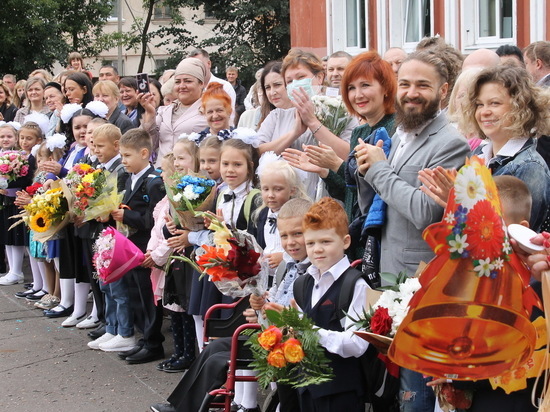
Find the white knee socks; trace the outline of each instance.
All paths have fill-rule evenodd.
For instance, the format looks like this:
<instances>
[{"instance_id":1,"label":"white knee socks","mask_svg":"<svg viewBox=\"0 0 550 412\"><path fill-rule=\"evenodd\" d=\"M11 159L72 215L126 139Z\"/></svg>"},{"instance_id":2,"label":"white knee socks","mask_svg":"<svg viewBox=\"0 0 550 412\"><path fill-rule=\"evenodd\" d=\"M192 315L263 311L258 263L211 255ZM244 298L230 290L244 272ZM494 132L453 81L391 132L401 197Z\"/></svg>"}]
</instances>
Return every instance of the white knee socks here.
<instances>
[{"instance_id":1,"label":"white knee socks","mask_svg":"<svg viewBox=\"0 0 550 412\"><path fill-rule=\"evenodd\" d=\"M74 309L73 313L76 317L80 317L86 314L87 304L87 300L88 294L90 290L90 283L75 283L74 288Z\"/></svg>"},{"instance_id":2,"label":"white knee socks","mask_svg":"<svg viewBox=\"0 0 550 412\"><path fill-rule=\"evenodd\" d=\"M6 256L8 260L9 270L12 273L18 275L22 275L22 267L25 248L24 246L19 246L5 245L6 252Z\"/></svg>"}]
</instances>

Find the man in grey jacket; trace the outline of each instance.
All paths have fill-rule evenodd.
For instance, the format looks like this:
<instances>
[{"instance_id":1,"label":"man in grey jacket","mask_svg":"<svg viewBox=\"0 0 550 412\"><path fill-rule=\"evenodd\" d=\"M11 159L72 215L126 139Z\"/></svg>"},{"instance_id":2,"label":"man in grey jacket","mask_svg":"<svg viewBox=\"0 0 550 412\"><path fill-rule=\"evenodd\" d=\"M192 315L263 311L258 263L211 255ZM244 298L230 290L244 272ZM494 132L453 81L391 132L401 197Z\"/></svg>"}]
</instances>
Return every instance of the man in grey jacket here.
<instances>
[{"instance_id":1,"label":"man in grey jacket","mask_svg":"<svg viewBox=\"0 0 550 412\"><path fill-rule=\"evenodd\" d=\"M421 185L417 175L420 170L441 166L447 169L460 168L470 152L467 142L448 121L445 114L441 112L441 104L448 92L448 72L444 61L432 51L419 51L408 56L401 66L398 73L397 112L396 122L398 126L392 138L391 151L387 159L380 145L375 146L367 144L360 140L355 150L358 166L357 178L359 194L359 205L364 213L368 212L369 203L376 192L387 205L386 217L381 230L381 242L380 271L394 273L405 272L409 275L413 275L421 261L429 262L435 254L421 236L423 231L430 224L441 220L444 210L419 189ZM420 374L402 368L400 401L403 411L426 412L434 410L435 400L432 389L425 386L425 381Z\"/></svg>"}]
</instances>

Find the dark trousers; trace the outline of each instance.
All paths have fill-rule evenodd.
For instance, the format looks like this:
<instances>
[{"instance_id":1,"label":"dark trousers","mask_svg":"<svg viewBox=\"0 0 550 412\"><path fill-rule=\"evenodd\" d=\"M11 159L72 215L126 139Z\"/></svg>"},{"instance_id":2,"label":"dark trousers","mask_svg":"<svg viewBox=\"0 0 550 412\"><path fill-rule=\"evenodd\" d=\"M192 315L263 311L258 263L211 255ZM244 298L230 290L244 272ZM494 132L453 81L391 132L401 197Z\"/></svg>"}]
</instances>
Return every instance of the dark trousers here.
<instances>
[{"instance_id":1,"label":"dark trousers","mask_svg":"<svg viewBox=\"0 0 550 412\"><path fill-rule=\"evenodd\" d=\"M364 412L365 406L363 398L354 391L340 393L324 396L317 398L312 398L310 392L307 390L301 394L299 398L301 412L339 412L343 411L350 412ZM282 412L288 412L285 410L281 409Z\"/></svg>"},{"instance_id":2,"label":"dark trousers","mask_svg":"<svg viewBox=\"0 0 550 412\"><path fill-rule=\"evenodd\" d=\"M230 355L231 338L221 338L213 341L207 346L183 376L177 386L167 400L179 412L194 412L198 411L206 394L212 390L219 388L226 381L227 375L228 362Z\"/></svg>"},{"instance_id":3,"label":"dark trousers","mask_svg":"<svg viewBox=\"0 0 550 412\"><path fill-rule=\"evenodd\" d=\"M143 337L138 344L149 350L154 351L162 350L162 345L164 338L161 331L163 318L162 313L162 305L155 305L154 297L150 277L150 269L139 266L130 271L125 275L128 282L131 308L134 314L134 325L143 332Z\"/></svg>"}]
</instances>

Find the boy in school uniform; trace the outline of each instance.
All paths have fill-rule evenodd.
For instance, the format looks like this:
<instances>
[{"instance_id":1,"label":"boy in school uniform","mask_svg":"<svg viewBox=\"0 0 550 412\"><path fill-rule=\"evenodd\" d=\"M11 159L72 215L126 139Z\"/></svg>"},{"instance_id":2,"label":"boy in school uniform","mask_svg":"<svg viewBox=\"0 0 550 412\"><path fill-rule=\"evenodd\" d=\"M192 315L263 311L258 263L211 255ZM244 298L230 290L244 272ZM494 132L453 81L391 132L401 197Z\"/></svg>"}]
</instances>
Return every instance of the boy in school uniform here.
<instances>
[{"instance_id":1,"label":"boy in school uniform","mask_svg":"<svg viewBox=\"0 0 550 412\"><path fill-rule=\"evenodd\" d=\"M325 197L311 207L304 218L302 226L308 257L311 263L305 276L294 284L294 296L302 311L311 318L319 329L320 343L326 350L335 378L327 383L309 386L299 389L300 411L333 412L339 411L356 412L364 412L364 392L365 384L358 358L367 350L368 343L353 333L353 321L343 313L337 313L338 302L345 277L357 276L352 297L346 312L353 317L363 313L368 286L365 280L357 274L357 270L351 267L345 251L350 246L347 213L335 199Z\"/></svg>"},{"instance_id":2,"label":"boy in school uniform","mask_svg":"<svg viewBox=\"0 0 550 412\"><path fill-rule=\"evenodd\" d=\"M120 141L120 152L125 169L130 175L126 182L122 208L110 213L114 220L129 226L130 233L129 239L145 253L153 225L153 211L155 206L165 195L163 182L159 174L149 162L152 148L149 134L141 129L132 129L124 134ZM128 282L131 306L134 316L134 323L143 333L143 337L133 349L120 353L120 356L131 364L144 363L164 358L164 352L162 344L164 337L161 332L162 322L162 307L155 304L152 286L150 278L150 269L139 266L125 275Z\"/></svg>"},{"instance_id":3,"label":"boy in school uniform","mask_svg":"<svg viewBox=\"0 0 550 412\"><path fill-rule=\"evenodd\" d=\"M106 323L105 334L94 341L87 343L91 349L100 349L106 351L120 351L132 349L135 345L133 322L129 295L127 278L123 277L117 281L106 285L96 281L102 295L103 301L95 300L105 304L104 317ZM118 192L123 191L129 175L125 170L120 153L120 140L122 136L119 128L111 124L105 124L96 128L93 133L93 153L97 158L98 163L95 167L117 174L117 180ZM107 222L89 222L96 227L93 239L97 237L100 231L106 227ZM91 240L85 251L86 260L90 263L93 255L92 245L94 240ZM94 287L94 300L96 298Z\"/></svg>"}]
</instances>

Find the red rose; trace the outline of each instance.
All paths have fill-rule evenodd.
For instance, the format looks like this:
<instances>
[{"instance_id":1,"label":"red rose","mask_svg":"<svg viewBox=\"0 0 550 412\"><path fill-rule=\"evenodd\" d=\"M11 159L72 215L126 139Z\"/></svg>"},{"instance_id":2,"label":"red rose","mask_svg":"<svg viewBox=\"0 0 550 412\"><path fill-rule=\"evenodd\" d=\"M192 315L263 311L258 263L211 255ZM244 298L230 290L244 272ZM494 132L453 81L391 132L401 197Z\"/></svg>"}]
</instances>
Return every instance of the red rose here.
<instances>
[{"instance_id":1,"label":"red rose","mask_svg":"<svg viewBox=\"0 0 550 412\"><path fill-rule=\"evenodd\" d=\"M41 183L35 183L32 185L27 187L25 190L30 196L34 196L38 190L39 189L43 186Z\"/></svg>"},{"instance_id":2,"label":"red rose","mask_svg":"<svg viewBox=\"0 0 550 412\"><path fill-rule=\"evenodd\" d=\"M371 332L377 334L386 336L391 330L392 324L392 318L389 316L388 309L383 307L378 307L372 317L370 323L370 328Z\"/></svg>"},{"instance_id":3,"label":"red rose","mask_svg":"<svg viewBox=\"0 0 550 412\"><path fill-rule=\"evenodd\" d=\"M227 239L231 247L227 255L227 260L230 267L238 273L238 277L243 281L258 274L261 268L259 261L260 254L251 249L241 245L234 239Z\"/></svg>"}]
</instances>

